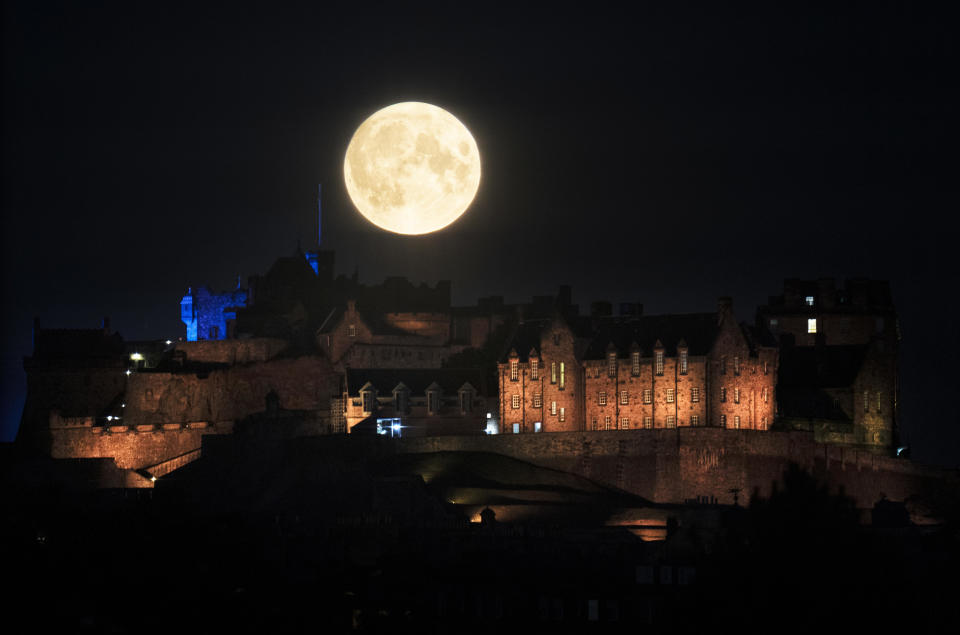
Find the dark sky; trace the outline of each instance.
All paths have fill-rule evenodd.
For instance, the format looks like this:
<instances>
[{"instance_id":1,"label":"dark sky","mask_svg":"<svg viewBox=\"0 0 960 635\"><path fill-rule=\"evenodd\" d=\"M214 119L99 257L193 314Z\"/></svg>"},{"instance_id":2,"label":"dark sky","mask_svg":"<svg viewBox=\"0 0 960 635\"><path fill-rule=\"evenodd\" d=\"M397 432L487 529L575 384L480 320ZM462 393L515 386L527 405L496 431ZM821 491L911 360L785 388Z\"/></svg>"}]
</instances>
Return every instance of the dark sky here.
<instances>
[{"instance_id":1,"label":"dark sky","mask_svg":"<svg viewBox=\"0 0 960 635\"><path fill-rule=\"evenodd\" d=\"M749 9L661 1L629 10L596 2L571 7L449 3L457 8L400 4L310 2L293 8L241 3L26 2L4 4L3 191L3 429L6 440L14 435L23 398L22 356L30 354L33 315L46 327L95 327L105 314L127 339L178 337L178 300L190 284L225 288L314 240L316 184L324 183L324 246L337 249L337 270L373 283L392 273L430 282L452 278L456 304L494 293L516 301L570 283L581 306L595 299L642 301L649 313L713 310L718 295L732 295L740 319L752 319L755 306L781 290L784 277L889 278L902 323L902 431L920 461L960 464L960 421L953 401L960 376L952 358L958 347L955 240L951 219L957 210L955 41L951 17L910 4L868 3L820 12L795 3L768 3ZM342 157L355 126L381 106L408 100L432 102L451 111L473 131L485 170L478 197L463 219L434 236L406 237L381 232L358 216L347 201L342 179Z\"/></svg>"}]
</instances>

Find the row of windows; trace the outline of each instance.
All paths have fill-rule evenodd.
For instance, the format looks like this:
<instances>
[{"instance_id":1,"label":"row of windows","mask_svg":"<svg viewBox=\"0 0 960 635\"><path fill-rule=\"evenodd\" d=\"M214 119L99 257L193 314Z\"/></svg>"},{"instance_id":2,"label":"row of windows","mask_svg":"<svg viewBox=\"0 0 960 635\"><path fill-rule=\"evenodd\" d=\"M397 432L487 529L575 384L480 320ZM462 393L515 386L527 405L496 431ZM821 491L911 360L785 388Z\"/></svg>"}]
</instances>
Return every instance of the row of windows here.
<instances>
[{"instance_id":1,"label":"row of windows","mask_svg":"<svg viewBox=\"0 0 960 635\"><path fill-rule=\"evenodd\" d=\"M701 392L700 387L691 387L691 402L699 403ZM652 389L644 389L642 392L642 403L647 404L652 403ZM619 403L622 405L629 405L629 395L628 391L624 390L619 392ZM668 388L666 391L666 401L669 403L675 403L675 388ZM598 405L603 406L607 404L607 395L606 391L598 391Z\"/></svg>"},{"instance_id":2,"label":"row of windows","mask_svg":"<svg viewBox=\"0 0 960 635\"><path fill-rule=\"evenodd\" d=\"M551 383L555 384L559 383L561 390L565 385L565 362L559 362L559 382L558 378L558 362L551 362ZM664 351L655 351L655 374L661 377L664 373ZM685 350L680 352L679 372L682 376L688 374L689 368L688 354ZM632 353L631 374L635 376L640 376L640 353ZM608 377L615 377L617 361L615 352L608 355ZM510 381L519 381L519 360L510 360ZM539 377L539 359L531 359L531 380L537 381ZM734 356L733 361L733 374L738 377L741 373L740 356ZM726 374L726 357L720 357L720 374ZM769 362L763 361L763 375L769 374ZM599 368L595 368L594 377L599 377Z\"/></svg>"}]
</instances>

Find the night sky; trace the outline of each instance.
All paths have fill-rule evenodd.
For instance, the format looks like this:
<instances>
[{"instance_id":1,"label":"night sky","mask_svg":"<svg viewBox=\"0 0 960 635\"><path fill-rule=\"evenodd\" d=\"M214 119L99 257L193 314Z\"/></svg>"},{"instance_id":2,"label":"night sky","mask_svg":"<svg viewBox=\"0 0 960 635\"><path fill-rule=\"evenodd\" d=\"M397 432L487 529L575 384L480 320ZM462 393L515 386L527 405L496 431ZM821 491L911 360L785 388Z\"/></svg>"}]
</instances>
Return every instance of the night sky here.
<instances>
[{"instance_id":1,"label":"night sky","mask_svg":"<svg viewBox=\"0 0 960 635\"><path fill-rule=\"evenodd\" d=\"M646 313L714 311L718 295L732 295L739 319L752 321L755 307L781 290L784 277L889 278L902 322L901 427L916 460L960 465L957 352L956 234L949 219L958 211L955 41L951 17L915 6L874 3L821 13L794 3L769 3L749 9L661 2L629 10L595 3L527 9L519 3L418 7L405 3L309 3L295 9L241 3L7 2L4 7L3 186L3 440L14 438L26 386L21 359L30 354L33 316L45 327L96 328L105 315L127 340L183 336L178 301L189 285L226 289L316 239L316 184L324 185L324 246L337 251L337 270L375 284L388 275L405 275L416 282L451 278L456 305L495 293L517 302L570 283L583 311L595 299L643 301ZM399 101L426 101L448 109L472 131L480 150L484 171L478 197L463 219L437 234L411 238L382 232L361 218L347 201L341 163L352 132L372 111Z\"/></svg>"}]
</instances>

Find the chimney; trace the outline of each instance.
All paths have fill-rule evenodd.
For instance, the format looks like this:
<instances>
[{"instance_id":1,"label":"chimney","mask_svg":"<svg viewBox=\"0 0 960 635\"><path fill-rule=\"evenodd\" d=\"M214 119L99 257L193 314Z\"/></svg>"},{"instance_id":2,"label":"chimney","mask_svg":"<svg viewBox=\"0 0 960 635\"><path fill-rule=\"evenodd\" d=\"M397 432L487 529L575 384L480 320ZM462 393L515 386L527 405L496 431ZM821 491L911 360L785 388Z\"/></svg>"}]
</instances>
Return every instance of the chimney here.
<instances>
[{"instance_id":1,"label":"chimney","mask_svg":"<svg viewBox=\"0 0 960 635\"><path fill-rule=\"evenodd\" d=\"M722 296L718 298L718 324L723 324L728 319L733 319L732 298L728 296Z\"/></svg>"}]
</instances>

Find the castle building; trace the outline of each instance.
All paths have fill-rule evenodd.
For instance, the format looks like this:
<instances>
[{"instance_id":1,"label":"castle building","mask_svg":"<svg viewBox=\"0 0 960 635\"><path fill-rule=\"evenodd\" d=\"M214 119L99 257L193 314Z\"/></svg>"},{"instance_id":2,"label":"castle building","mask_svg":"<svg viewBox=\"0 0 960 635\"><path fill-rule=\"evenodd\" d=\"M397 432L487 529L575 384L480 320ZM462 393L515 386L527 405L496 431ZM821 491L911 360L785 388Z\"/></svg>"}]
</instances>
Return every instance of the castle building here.
<instances>
[{"instance_id":1,"label":"castle building","mask_svg":"<svg viewBox=\"0 0 960 635\"><path fill-rule=\"evenodd\" d=\"M673 428L706 426L739 429L767 430L772 426L776 410L777 346L767 332L736 323L729 298L721 298L717 313L678 315L643 316L634 304L617 318L599 313L588 318L557 312L552 319L524 321L514 333L509 354L498 365L500 389L500 415L504 432L515 433L558 431Z\"/></svg>"},{"instance_id":2,"label":"castle building","mask_svg":"<svg viewBox=\"0 0 960 635\"><path fill-rule=\"evenodd\" d=\"M758 326L765 327L778 338L781 351L781 370L778 391L780 399L780 424L786 428L812 431L818 441L863 447L880 452L888 451L897 444L899 326L888 282L853 278L838 288L833 278L815 280L787 279L782 295L772 297L757 312Z\"/></svg>"},{"instance_id":3,"label":"castle building","mask_svg":"<svg viewBox=\"0 0 960 635\"><path fill-rule=\"evenodd\" d=\"M344 409L347 431L352 433L371 432L407 436L474 435L488 432L488 405L493 406L495 402L488 394L482 371L478 369L448 369L398 368L394 369L348 369L345 374Z\"/></svg>"}]
</instances>

